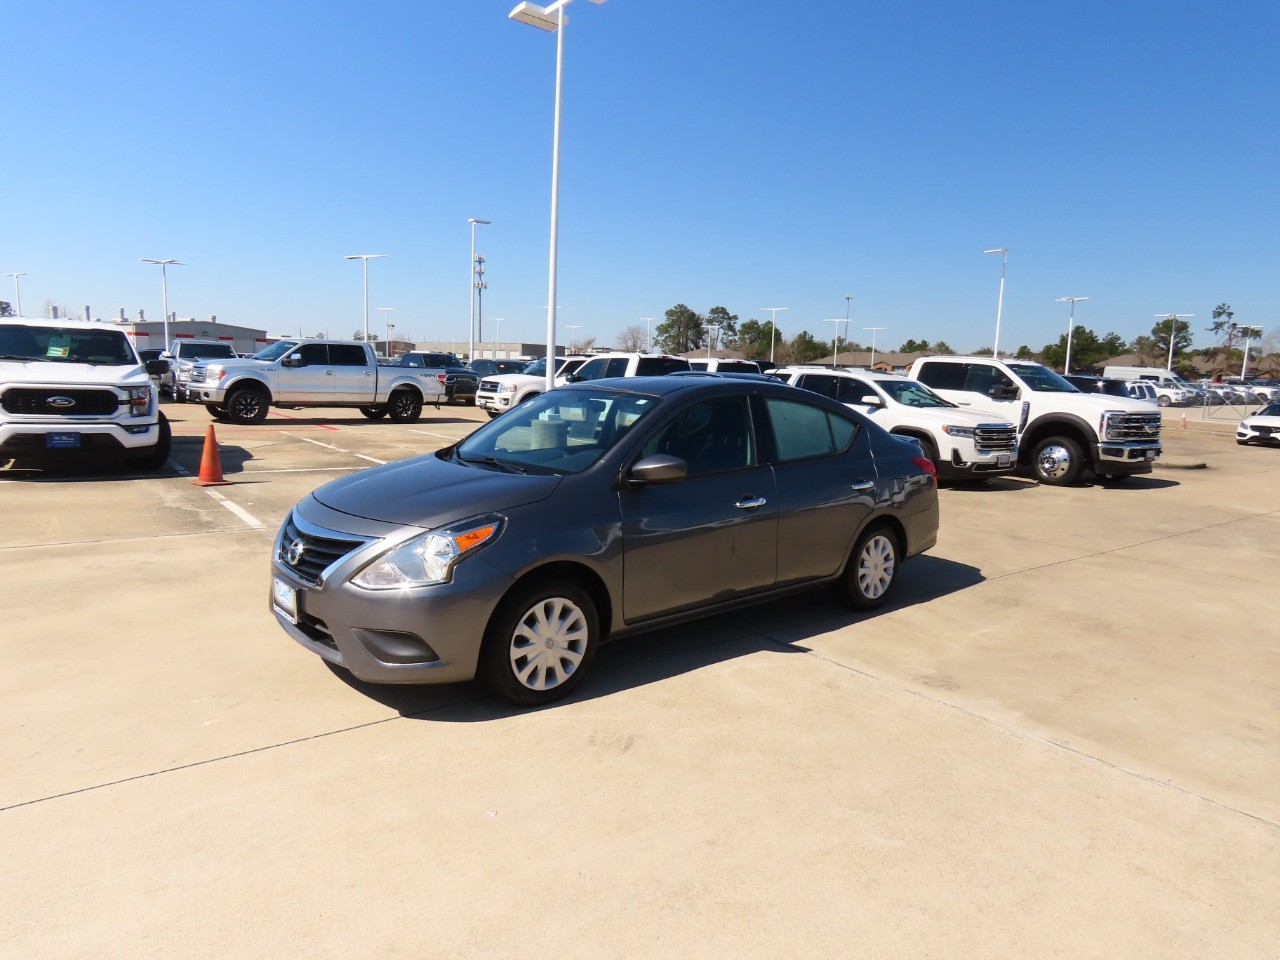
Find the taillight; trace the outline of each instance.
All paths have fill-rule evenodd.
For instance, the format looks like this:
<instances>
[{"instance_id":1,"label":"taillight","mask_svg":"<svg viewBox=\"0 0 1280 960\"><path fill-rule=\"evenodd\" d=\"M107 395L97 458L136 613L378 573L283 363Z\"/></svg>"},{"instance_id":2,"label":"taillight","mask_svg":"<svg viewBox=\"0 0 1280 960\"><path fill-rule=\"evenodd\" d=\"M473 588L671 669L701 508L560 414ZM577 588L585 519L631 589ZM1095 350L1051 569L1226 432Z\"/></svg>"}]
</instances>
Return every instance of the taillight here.
<instances>
[{"instance_id":1,"label":"taillight","mask_svg":"<svg viewBox=\"0 0 1280 960\"><path fill-rule=\"evenodd\" d=\"M447 375L442 372L436 375L439 382L444 387L447 383Z\"/></svg>"},{"instance_id":2,"label":"taillight","mask_svg":"<svg viewBox=\"0 0 1280 960\"><path fill-rule=\"evenodd\" d=\"M922 456L912 458L912 463L930 475L936 484L937 478L937 472L935 464L931 459Z\"/></svg>"}]
</instances>

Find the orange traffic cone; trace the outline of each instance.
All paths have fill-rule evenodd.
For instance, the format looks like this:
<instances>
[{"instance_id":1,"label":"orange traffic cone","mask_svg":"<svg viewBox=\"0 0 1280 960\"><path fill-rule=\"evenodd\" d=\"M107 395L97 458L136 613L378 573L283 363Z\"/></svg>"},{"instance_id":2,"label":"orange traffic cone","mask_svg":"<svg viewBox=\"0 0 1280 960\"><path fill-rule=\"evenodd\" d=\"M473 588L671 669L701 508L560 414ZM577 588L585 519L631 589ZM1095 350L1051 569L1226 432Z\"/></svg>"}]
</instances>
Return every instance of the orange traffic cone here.
<instances>
[{"instance_id":1,"label":"orange traffic cone","mask_svg":"<svg viewBox=\"0 0 1280 960\"><path fill-rule=\"evenodd\" d=\"M199 474L197 478L191 480L192 483L201 486L224 485L230 484L223 477L215 432L213 424L209 424L206 435Z\"/></svg>"},{"instance_id":2,"label":"orange traffic cone","mask_svg":"<svg viewBox=\"0 0 1280 960\"><path fill-rule=\"evenodd\" d=\"M1187 414L1183 413L1180 419L1180 429L1187 430L1187 420L1186 415Z\"/></svg>"}]
</instances>

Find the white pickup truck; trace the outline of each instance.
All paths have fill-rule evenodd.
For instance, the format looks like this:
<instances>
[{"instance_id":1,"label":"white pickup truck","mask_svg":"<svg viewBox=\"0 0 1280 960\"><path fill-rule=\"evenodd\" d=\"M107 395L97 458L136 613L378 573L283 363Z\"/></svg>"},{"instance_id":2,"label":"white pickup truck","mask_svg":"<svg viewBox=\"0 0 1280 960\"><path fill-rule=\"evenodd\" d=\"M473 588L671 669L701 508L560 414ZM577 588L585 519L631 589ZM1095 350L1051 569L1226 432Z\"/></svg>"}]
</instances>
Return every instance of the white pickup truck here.
<instances>
[{"instance_id":1,"label":"white pickup truck","mask_svg":"<svg viewBox=\"0 0 1280 960\"><path fill-rule=\"evenodd\" d=\"M122 329L111 324L80 321L7 318L0 320L0 460L27 456L42 457L55 451L84 450L119 453L128 467L145 472L158 472L168 460L171 441L169 423L159 409L157 388Z\"/></svg>"},{"instance_id":2,"label":"white pickup truck","mask_svg":"<svg viewBox=\"0 0 1280 960\"><path fill-rule=\"evenodd\" d=\"M1135 474L1149 472L1162 450L1160 441L1161 413L1147 402L1081 391L1043 365L1029 361L986 357L938 356L916 359L908 373L944 398L966 408L1010 420L1017 426L1019 437L1019 463L1043 484L1066 485L1076 482L1086 467L1101 479L1123 479Z\"/></svg>"},{"instance_id":3,"label":"white pickup truck","mask_svg":"<svg viewBox=\"0 0 1280 960\"><path fill-rule=\"evenodd\" d=\"M543 358L527 366L521 373L503 374L483 377L478 386L476 396L476 404L492 418L544 392L546 381L546 360ZM556 358L555 385L563 385L567 376L573 373L587 361L588 357L570 356Z\"/></svg>"},{"instance_id":4,"label":"white pickup truck","mask_svg":"<svg viewBox=\"0 0 1280 960\"><path fill-rule=\"evenodd\" d=\"M370 344L358 341L287 339L274 344L250 358L201 362L192 369L187 386L187 398L204 404L215 418L246 424L262 422L271 406L292 409L312 407L354 407L371 420L387 416L402 423L419 420L425 402L438 404L446 392L436 369L379 365Z\"/></svg>"}]
</instances>

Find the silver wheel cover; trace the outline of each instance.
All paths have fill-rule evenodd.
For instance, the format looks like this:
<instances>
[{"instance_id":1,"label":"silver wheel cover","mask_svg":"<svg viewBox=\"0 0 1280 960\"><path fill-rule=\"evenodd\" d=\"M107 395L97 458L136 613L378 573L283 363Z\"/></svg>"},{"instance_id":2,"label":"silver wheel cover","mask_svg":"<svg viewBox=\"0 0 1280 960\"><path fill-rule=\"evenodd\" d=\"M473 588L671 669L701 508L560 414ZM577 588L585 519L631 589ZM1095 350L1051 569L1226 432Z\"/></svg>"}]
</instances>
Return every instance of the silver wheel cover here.
<instances>
[{"instance_id":1,"label":"silver wheel cover","mask_svg":"<svg viewBox=\"0 0 1280 960\"><path fill-rule=\"evenodd\" d=\"M1042 476L1053 479L1060 479L1066 476L1071 467L1071 452L1061 445L1054 444L1046 446L1038 452L1037 469Z\"/></svg>"},{"instance_id":2,"label":"silver wheel cover","mask_svg":"<svg viewBox=\"0 0 1280 960\"><path fill-rule=\"evenodd\" d=\"M894 545L888 537L882 534L876 534L867 541L859 555L857 569L857 583L859 592L868 599L874 600L882 596L889 588L894 578L896 567L896 557Z\"/></svg>"},{"instance_id":3,"label":"silver wheel cover","mask_svg":"<svg viewBox=\"0 0 1280 960\"><path fill-rule=\"evenodd\" d=\"M563 684L576 672L586 651L589 635L587 620L581 609L571 601L562 597L552 597L540 601L528 610L517 623L509 647L510 663L515 680L530 690L545 691Z\"/></svg>"}]
</instances>

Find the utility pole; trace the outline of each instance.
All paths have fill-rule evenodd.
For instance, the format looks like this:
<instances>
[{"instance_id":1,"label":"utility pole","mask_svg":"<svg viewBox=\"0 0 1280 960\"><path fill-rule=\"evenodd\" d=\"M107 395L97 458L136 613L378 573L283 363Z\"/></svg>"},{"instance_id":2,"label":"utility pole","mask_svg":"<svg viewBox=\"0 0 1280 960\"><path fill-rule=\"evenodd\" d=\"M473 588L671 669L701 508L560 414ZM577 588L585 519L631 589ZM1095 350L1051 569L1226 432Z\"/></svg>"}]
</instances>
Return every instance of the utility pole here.
<instances>
[{"instance_id":1,"label":"utility pole","mask_svg":"<svg viewBox=\"0 0 1280 960\"><path fill-rule=\"evenodd\" d=\"M474 269L475 277L474 286L476 291L477 305L476 343L483 343L483 308L482 304L483 292L487 287L487 283L484 279L485 269L485 256L477 254L474 260Z\"/></svg>"},{"instance_id":2,"label":"utility pole","mask_svg":"<svg viewBox=\"0 0 1280 960\"><path fill-rule=\"evenodd\" d=\"M1185 318L1193 318L1195 314L1186 314L1168 313L1154 315L1156 319L1166 319L1169 323L1170 327L1169 336L1169 351L1167 368L1172 372L1174 357L1174 350L1176 339L1178 321Z\"/></svg>"}]
</instances>

